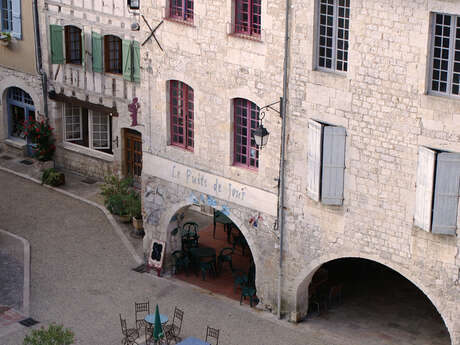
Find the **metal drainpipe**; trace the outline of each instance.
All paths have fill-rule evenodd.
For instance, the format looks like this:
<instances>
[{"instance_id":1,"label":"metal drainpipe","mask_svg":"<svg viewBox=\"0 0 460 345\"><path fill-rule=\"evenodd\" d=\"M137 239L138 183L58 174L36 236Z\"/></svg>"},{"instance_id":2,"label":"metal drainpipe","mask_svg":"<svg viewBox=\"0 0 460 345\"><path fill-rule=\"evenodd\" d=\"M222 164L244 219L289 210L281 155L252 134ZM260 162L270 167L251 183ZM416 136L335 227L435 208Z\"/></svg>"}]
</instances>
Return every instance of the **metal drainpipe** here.
<instances>
[{"instance_id":1,"label":"metal drainpipe","mask_svg":"<svg viewBox=\"0 0 460 345\"><path fill-rule=\"evenodd\" d=\"M284 62L283 69L283 95L281 105L282 128L281 135L281 149L280 158L279 181L279 188L278 217L279 229L280 233L279 238L279 247L280 251L279 258L279 268L278 291L278 319L281 319L281 297L283 273L282 269L283 261L283 246L284 224L284 179L285 167L284 163L285 159L286 131L287 104L288 94L287 96L288 88L288 74L289 52L289 18L290 0L286 0L285 27Z\"/></svg>"},{"instance_id":2,"label":"metal drainpipe","mask_svg":"<svg viewBox=\"0 0 460 345\"><path fill-rule=\"evenodd\" d=\"M33 0L34 16L35 45L36 65L37 71L40 75L41 79L43 96L44 112L45 117L48 119L48 107L47 84L47 76L42 67L42 56L40 36L39 23L38 7L37 0Z\"/></svg>"}]
</instances>

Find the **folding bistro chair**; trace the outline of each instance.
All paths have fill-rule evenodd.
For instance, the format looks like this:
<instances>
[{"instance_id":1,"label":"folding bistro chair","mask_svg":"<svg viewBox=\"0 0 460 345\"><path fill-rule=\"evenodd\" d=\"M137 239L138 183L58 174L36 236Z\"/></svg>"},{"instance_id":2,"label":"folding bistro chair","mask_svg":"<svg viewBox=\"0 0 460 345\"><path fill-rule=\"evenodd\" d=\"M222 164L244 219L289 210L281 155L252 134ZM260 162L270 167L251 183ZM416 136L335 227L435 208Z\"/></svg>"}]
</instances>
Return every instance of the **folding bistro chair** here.
<instances>
[{"instance_id":1,"label":"folding bistro chair","mask_svg":"<svg viewBox=\"0 0 460 345\"><path fill-rule=\"evenodd\" d=\"M139 330L136 328L127 328L126 319L122 319L121 314L119 314L121 326L123 337L122 342L121 340L122 345L129 345L138 344L136 341L139 336Z\"/></svg>"},{"instance_id":2,"label":"folding bistro chair","mask_svg":"<svg viewBox=\"0 0 460 345\"><path fill-rule=\"evenodd\" d=\"M214 338L216 342L215 341L215 345L218 345L219 335L219 329L214 328L207 326L206 336L206 340L205 341L211 344L208 338Z\"/></svg>"},{"instance_id":3,"label":"folding bistro chair","mask_svg":"<svg viewBox=\"0 0 460 345\"><path fill-rule=\"evenodd\" d=\"M145 320L145 316L149 314L150 314L150 310L149 301L145 302L143 302L139 303L135 302L135 314L136 326L139 331L149 325Z\"/></svg>"},{"instance_id":4,"label":"folding bistro chair","mask_svg":"<svg viewBox=\"0 0 460 345\"><path fill-rule=\"evenodd\" d=\"M177 342L181 341L181 337L179 337L181 330L184 312L178 308L176 305L174 312L172 323L165 326L164 330L167 335L169 339L174 339L176 343Z\"/></svg>"}]
</instances>

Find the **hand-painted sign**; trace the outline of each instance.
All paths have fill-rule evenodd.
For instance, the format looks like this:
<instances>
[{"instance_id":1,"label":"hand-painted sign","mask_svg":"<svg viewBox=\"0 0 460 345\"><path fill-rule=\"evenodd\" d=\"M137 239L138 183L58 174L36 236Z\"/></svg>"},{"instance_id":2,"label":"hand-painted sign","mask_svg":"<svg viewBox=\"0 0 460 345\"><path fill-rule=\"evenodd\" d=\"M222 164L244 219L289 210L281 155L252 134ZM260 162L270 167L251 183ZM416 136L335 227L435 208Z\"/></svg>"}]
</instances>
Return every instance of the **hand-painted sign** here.
<instances>
[{"instance_id":1,"label":"hand-painted sign","mask_svg":"<svg viewBox=\"0 0 460 345\"><path fill-rule=\"evenodd\" d=\"M277 215L277 194L262 190L248 185L242 184L226 178L207 173L197 169L191 168L186 166L155 155L148 154L143 157L144 162L143 167L143 172L148 175L154 176L190 188L206 195L206 199L200 196L200 203L211 206L215 204L216 198L241 205L273 216ZM194 199L191 203L196 203Z\"/></svg>"}]
</instances>

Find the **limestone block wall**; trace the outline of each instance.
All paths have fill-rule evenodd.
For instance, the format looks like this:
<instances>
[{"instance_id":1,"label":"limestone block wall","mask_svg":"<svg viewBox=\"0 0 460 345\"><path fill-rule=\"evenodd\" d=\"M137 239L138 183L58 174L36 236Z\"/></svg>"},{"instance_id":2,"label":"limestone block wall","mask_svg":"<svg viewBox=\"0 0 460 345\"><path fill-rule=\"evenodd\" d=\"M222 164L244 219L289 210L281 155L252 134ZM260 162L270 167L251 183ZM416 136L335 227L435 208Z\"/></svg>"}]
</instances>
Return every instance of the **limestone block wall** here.
<instances>
[{"instance_id":1,"label":"limestone block wall","mask_svg":"<svg viewBox=\"0 0 460 345\"><path fill-rule=\"evenodd\" d=\"M111 34L120 38L139 41L141 37L139 32L131 31L130 26L133 20L139 20L134 13L129 12L126 2L121 0L97 1L74 1L60 0L54 1L41 0L41 34L43 50L43 61L44 69L48 75L49 88L70 97L75 97L80 100L102 105L111 108L115 106L120 116L112 118L112 138L114 142L118 136L118 145L113 145L113 158L110 163L107 159L100 164L105 165L109 164L114 166L99 170L99 175L110 170L120 170L120 163L122 159L122 141L121 128L130 126L131 122L128 111L128 105L139 92L140 84L124 80L122 75L94 72L92 68L92 54L91 33L95 32L102 35ZM86 62L84 66L73 64L51 64L50 52L49 29L50 24L67 25L73 25L78 27L84 32L85 38ZM93 167L87 165L95 159L77 158L75 154L63 148L57 151L57 160L67 167L74 169L80 164L85 164L77 170L81 172L93 170L91 175L96 172ZM62 103L50 101L50 116L56 128L56 134L59 139L58 143L62 143ZM93 150L86 150L86 156L91 155ZM99 155L95 152L96 161ZM135 128L142 132L142 128Z\"/></svg>"},{"instance_id":2,"label":"limestone block wall","mask_svg":"<svg viewBox=\"0 0 460 345\"><path fill-rule=\"evenodd\" d=\"M210 196L184 186L152 176L144 174L142 184L144 215L144 225L146 233L144 240L144 249L149 248L153 239L166 242L165 259L163 269L168 272L171 268L170 252L181 249L180 234L173 236L170 232L178 225L173 216L183 211L192 204L203 204L203 200L209 198ZM229 217L245 236L253 257L256 268L256 281L257 295L261 300L260 307L269 310L276 308L279 251L276 246L277 231L274 227L276 218L268 214L259 213L261 217L256 228L248 222L257 212L234 203L230 203L223 199L213 198L216 209L220 209L224 204L228 207ZM191 202L189 196L192 194L196 195L198 200L194 203Z\"/></svg>"},{"instance_id":3,"label":"limestone block wall","mask_svg":"<svg viewBox=\"0 0 460 345\"><path fill-rule=\"evenodd\" d=\"M0 145L4 144L8 137L8 121L7 98L7 92L9 87L17 87L28 93L34 102L36 113L44 115L43 100L41 89L41 80L37 75L33 75L23 72L0 66L0 121Z\"/></svg>"},{"instance_id":4,"label":"limestone block wall","mask_svg":"<svg viewBox=\"0 0 460 345\"><path fill-rule=\"evenodd\" d=\"M460 3L449 1L402 1L359 0L351 2L349 61L349 71L343 75L315 70L315 1L298 1L292 13L291 67L288 120L288 133L286 175L286 258L284 270L289 278L283 284L284 312L294 312L293 319L306 311L306 297L308 284L314 272L323 262L342 257L361 257L377 261L394 269L410 280L425 293L437 308L448 327L453 344L460 344L459 236L433 235L415 227L413 223L416 187L417 152L419 145L456 152L460 152L458 115L460 111L460 102L458 98L427 95L430 46L430 13L436 12L460 15ZM310 118L345 127L346 133L344 199L343 206L325 206L310 199L306 196L307 156L307 122Z\"/></svg>"},{"instance_id":5,"label":"limestone block wall","mask_svg":"<svg viewBox=\"0 0 460 345\"><path fill-rule=\"evenodd\" d=\"M233 166L233 119L232 98L246 98L260 107L278 101L282 93L283 39L283 8L279 2L269 3L262 0L262 34L260 40L238 37L231 34L232 4L231 0L220 0L214 3L197 1L194 5L194 20L192 26L167 19L167 2L153 2L152 6L141 10L152 28L164 20L156 32L156 36L164 51L161 51L154 39L149 40L141 49L141 58L143 67L142 80L141 103L145 128L145 150L149 152L181 163L271 191L276 191L276 183L273 179L278 178L280 138L280 122L279 115L272 111L267 114L264 123L270 133L269 144L261 151L258 171ZM194 92L194 151L190 152L170 145L169 108L169 93L167 85L169 80L178 80L190 86ZM145 24L141 20L141 33L147 37L150 32ZM146 108L149 116L145 116Z\"/></svg>"}]
</instances>

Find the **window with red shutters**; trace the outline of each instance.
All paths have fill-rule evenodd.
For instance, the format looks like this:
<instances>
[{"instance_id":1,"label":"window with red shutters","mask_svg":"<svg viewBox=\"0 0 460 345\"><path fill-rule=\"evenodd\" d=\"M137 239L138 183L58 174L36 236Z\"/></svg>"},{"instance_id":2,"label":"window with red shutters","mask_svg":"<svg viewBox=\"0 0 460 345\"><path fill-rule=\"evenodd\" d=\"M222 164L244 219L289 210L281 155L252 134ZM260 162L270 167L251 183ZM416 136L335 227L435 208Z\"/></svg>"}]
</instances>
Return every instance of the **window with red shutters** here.
<instances>
[{"instance_id":1,"label":"window with red shutters","mask_svg":"<svg viewBox=\"0 0 460 345\"><path fill-rule=\"evenodd\" d=\"M253 138L253 132L257 127L259 111L259 107L254 103L246 99L236 98L234 102L234 165L246 167L252 169L258 169L259 159L259 150Z\"/></svg>"},{"instance_id":2,"label":"window with red shutters","mask_svg":"<svg viewBox=\"0 0 460 345\"><path fill-rule=\"evenodd\" d=\"M259 37L261 34L261 0L235 0L235 21L234 33L237 33L246 35Z\"/></svg>"},{"instance_id":3,"label":"window with red shutters","mask_svg":"<svg viewBox=\"0 0 460 345\"><path fill-rule=\"evenodd\" d=\"M170 0L170 18L172 18L190 22L193 22L193 0Z\"/></svg>"},{"instance_id":4,"label":"window with red shutters","mask_svg":"<svg viewBox=\"0 0 460 345\"><path fill-rule=\"evenodd\" d=\"M170 83L170 119L171 141L171 145L178 146L193 151L194 143L194 98L193 89L186 84L176 80L172 80Z\"/></svg>"}]
</instances>

